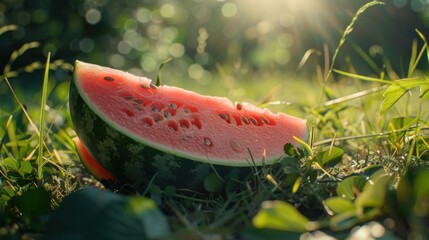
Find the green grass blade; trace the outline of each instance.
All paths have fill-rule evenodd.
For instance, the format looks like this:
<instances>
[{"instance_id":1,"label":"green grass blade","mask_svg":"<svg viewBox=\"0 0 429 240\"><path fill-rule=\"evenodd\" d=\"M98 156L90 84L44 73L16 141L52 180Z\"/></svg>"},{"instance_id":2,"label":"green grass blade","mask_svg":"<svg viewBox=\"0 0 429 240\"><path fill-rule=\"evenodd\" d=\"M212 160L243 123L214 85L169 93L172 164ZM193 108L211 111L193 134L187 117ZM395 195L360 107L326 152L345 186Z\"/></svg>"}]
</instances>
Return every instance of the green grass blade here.
<instances>
[{"instance_id":1,"label":"green grass blade","mask_svg":"<svg viewBox=\"0 0 429 240\"><path fill-rule=\"evenodd\" d=\"M381 5L386 3L374 0L368 3L363 6L358 10L348 26L346 28L340 40L332 58L329 70L324 80L323 86L322 88L324 93L327 86L327 83L329 79L332 74L336 60L337 57L340 49L345 42L348 36L353 30L353 28L358 19L360 15L366 11L369 8L376 5ZM321 94L320 104L322 104L324 94Z\"/></svg>"},{"instance_id":2,"label":"green grass blade","mask_svg":"<svg viewBox=\"0 0 429 240\"><path fill-rule=\"evenodd\" d=\"M39 138L39 150L37 162L37 175L39 179L43 179L43 173L42 171L44 163L43 153L44 151L44 135L45 113L45 108L47 96L48 86L49 71L50 59L50 53L49 51L48 55L45 68L43 85L41 103L40 114L39 129L40 127L39 133L40 131Z\"/></svg>"},{"instance_id":3,"label":"green grass blade","mask_svg":"<svg viewBox=\"0 0 429 240\"><path fill-rule=\"evenodd\" d=\"M172 60L171 56L170 58L167 59L162 62L161 63L159 67L156 81L156 85L157 87L161 85L160 74L161 69L165 66L164 65Z\"/></svg>"},{"instance_id":4,"label":"green grass blade","mask_svg":"<svg viewBox=\"0 0 429 240\"><path fill-rule=\"evenodd\" d=\"M370 77L357 74L355 74L343 71L337 69L333 69L334 72L344 76L360 80L372 82L375 82L388 84L392 84L392 81L386 80L385 80L378 78Z\"/></svg>"}]
</instances>

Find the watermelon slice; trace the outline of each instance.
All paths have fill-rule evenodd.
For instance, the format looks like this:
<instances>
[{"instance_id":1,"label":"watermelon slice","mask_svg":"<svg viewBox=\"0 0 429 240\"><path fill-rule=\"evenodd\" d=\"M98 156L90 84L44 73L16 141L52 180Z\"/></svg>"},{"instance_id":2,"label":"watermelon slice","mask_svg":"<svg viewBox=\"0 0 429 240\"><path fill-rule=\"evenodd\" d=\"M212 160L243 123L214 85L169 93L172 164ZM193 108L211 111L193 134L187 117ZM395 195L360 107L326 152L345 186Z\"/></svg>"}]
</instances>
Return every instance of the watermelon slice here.
<instances>
[{"instance_id":1,"label":"watermelon slice","mask_svg":"<svg viewBox=\"0 0 429 240\"><path fill-rule=\"evenodd\" d=\"M307 139L308 132L305 120L281 113L275 114L268 110L244 103L235 104L225 98L205 96L176 87L164 86L155 86L149 79L133 75L122 71L87 63L76 61L73 80L70 89L70 111L77 135L97 162L118 181L145 184L152 182L161 185L172 185L194 189L200 188L205 178L213 172L221 179L227 181L252 167L275 163L284 153L283 144L290 143L296 146L300 144L293 138Z\"/></svg>"}]
</instances>

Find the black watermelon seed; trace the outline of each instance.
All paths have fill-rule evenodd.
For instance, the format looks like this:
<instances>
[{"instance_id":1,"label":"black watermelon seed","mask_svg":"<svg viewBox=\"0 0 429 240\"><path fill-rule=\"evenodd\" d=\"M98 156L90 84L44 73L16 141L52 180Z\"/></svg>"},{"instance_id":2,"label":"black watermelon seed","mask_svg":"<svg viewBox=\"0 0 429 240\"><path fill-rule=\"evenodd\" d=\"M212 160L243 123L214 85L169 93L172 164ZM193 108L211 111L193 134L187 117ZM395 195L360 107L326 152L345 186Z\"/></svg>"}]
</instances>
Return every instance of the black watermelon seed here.
<instances>
[{"instance_id":1,"label":"black watermelon seed","mask_svg":"<svg viewBox=\"0 0 429 240\"><path fill-rule=\"evenodd\" d=\"M144 84L140 84L140 87L144 89L149 89L147 88L149 87Z\"/></svg>"},{"instance_id":2,"label":"black watermelon seed","mask_svg":"<svg viewBox=\"0 0 429 240\"><path fill-rule=\"evenodd\" d=\"M258 125L258 121L254 118L251 117L250 120L254 125Z\"/></svg>"},{"instance_id":3,"label":"black watermelon seed","mask_svg":"<svg viewBox=\"0 0 429 240\"><path fill-rule=\"evenodd\" d=\"M115 79L114 78L109 76L105 76L104 79L104 80L109 81L115 81Z\"/></svg>"},{"instance_id":4,"label":"black watermelon seed","mask_svg":"<svg viewBox=\"0 0 429 240\"><path fill-rule=\"evenodd\" d=\"M139 104L143 104L145 102L143 100L139 99L133 99L133 101Z\"/></svg>"},{"instance_id":5,"label":"black watermelon seed","mask_svg":"<svg viewBox=\"0 0 429 240\"><path fill-rule=\"evenodd\" d=\"M270 123L270 122L267 118L263 117L261 117L261 118L264 123L269 125Z\"/></svg>"},{"instance_id":6,"label":"black watermelon seed","mask_svg":"<svg viewBox=\"0 0 429 240\"><path fill-rule=\"evenodd\" d=\"M229 119L228 115L224 113L220 113L222 114L219 114L219 117L225 120Z\"/></svg>"},{"instance_id":7,"label":"black watermelon seed","mask_svg":"<svg viewBox=\"0 0 429 240\"><path fill-rule=\"evenodd\" d=\"M247 117L243 116L242 115L242 120L245 124L249 124L249 119Z\"/></svg>"}]
</instances>

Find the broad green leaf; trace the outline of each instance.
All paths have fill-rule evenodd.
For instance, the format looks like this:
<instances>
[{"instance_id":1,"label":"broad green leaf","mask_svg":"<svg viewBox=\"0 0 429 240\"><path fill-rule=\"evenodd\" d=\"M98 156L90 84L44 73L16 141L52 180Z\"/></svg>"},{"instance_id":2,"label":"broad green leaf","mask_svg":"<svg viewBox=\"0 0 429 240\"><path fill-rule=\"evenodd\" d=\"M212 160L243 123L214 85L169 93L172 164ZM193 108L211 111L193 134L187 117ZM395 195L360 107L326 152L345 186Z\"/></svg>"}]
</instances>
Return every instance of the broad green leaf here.
<instances>
[{"instance_id":1,"label":"broad green leaf","mask_svg":"<svg viewBox=\"0 0 429 240\"><path fill-rule=\"evenodd\" d=\"M169 226L165 217L152 200L142 197L136 196L130 197L96 189L91 188L87 188L71 194L65 198L58 209L53 215L49 223L46 235L46 239L136 239L160 238L165 237L170 234Z\"/></svg>"},{"instance_id":2,"label":"broad green leaf","mask_svg":"<svg viewBox=\"0 0 429 240\"><path fill-rule=\"evenodd\" d=\"M298 211L295 207L290 204L286 202L280 201L264 201L262 206L258 213L253 219L253 225L258 228L262 228L275 229L284 231L299 232L303 232L307 231L306 225L308 224L309 220Z\"/></svg>"},{"instance_id":3,"label":"broad green leaf","mask_svg":"<svg viewBox=\"0 0 429 240\"><path fill-rule=\"evenodd\" d=\"M337 231L347 230L357 224L361 221L356 214L356 212L353 208L353 210L346 211L332 217L329 221L329 225L332 230Z\"/></svg>"},{"instance_id":4,"label":"broad green leaf","mask_svg":"<svg viewBox=\"0 0 429 240\"><path fill-rule=\"evenodd\" d=\"M238 239L259 240L279 240L296 239L300 239L302 233L292 232L281 231L281 230L270 229L262 228L264 229L258 228L250 228L246 230L239 236L243 237Z\"/></svg>"},{"instance_id":5,"label":"broad green leaf","mask_svg":"<svg viewBox=\"0 0 429 240\"><path fill-rule=\"evenodd\" d=\"M381 105L380 112L380 114L382 114L386 112L388 110L393 107L396 102L398 102L407 91L403 89L397 89L397 90L393 92L388 94L384 94L384 99Z\"/></svg>"},{"instance_id":6,"label":"broad green leaf","mask_svg":"<svg viewBox=\"0 0 429 240\"><path fill-rule=\"evenodd\" d=\"M203 184L206 191L214 193L219 192L224 188L224 181L214 173L212 172L213 173L209 173L204 180Z\"/></svg>"},{"instance_id":7,"label":"broad green leaf","mask_svg":"<svg viewBox=\"0 0 429 240\"><path fill-rule=\"evenodd\" d=\"M324 203L325 207L326 207L335 214L339 214L345 212L356 209L352 201L348 199L341 197L332 197L325 200L324 199Z\"/></svg>"},{"instance_id":8,"label":"broad green leaf","mask_svg":"<svg viewBox=\"0 0 429 240\"><path fill-rule=\"evenodd\" d=\"M19 163L15 159L9 158L5 158L4 161L4 165L5 165L7 169L11 170L18 171L19 167Z\"/></svg>"},{"instance_id":9,"label":"broad green leaf","mask_svg":"<svg viewBox=\"0 0 429 240\"><path fill-rule=\"evenodd\" d=\"M362 176L350 176L352 177L348 177L340 182L338 185L337 190L337 195L339 196L350 200L354 200L356 196L357 195L361 192L365 185L367 181L366 177Z\"/></svg>"},{"instance_id":10,"label":"broad green leaf","mask_svg":"<svg viewBox=\"0 0 429 240\"><path fill-rule=\"evenodd\" d=\"M294 147L291 143L288 143L284 145L284 150L285 154L287 154L289 156L294 156L296 152L295 148Z\"/></svg>"},{"instance_id":11,"label":"broad green leaf","mask_svg":"<svg viewBox=\"0 0 429 240\"><path fill-rule=\"evenodd\" d=\"M340 161L344 153L344 150L338 147L334 146L333 147L327 150L317 153L314 159L314 161L318 162L321 166L325 166L326 164L331 163L334 165Z\"/></svg>"},{"instance_id":12,"label":"broad green leaf","mask_svg":"<svg viewBox=\"0 0 429 240\"><path fill-rule=\"evenodd\" d=\"M369 177L378 171L382 169L383 169L385 168L381 165L370 165L364 168L362 174L360 175L363 175L367 177Z\"/></svg>"},{"instance_id":13,"label":"broad green leaf","mask_svg":"<svg viewBox=\"0 0 429 240\"><path fill-rule=\"evenodd\" d=\"M424 84L420 86L420 91L419 98L421 98L426 97L424 96L428 93L429 89L429 82L428 84Z\"/></svg>"},{"instance_id":14,"label":"broad green leaf","mask_svg":"<svg viewBox=\"0 0 429 240\"><path fill-rule=\"evenodd\" d=\"M390 175L386 174L383 170L379 170L381 171L376 172L365 185L363 190L361 194L356 197L355 203L357 207L363 209L368 207L379 208L383 206L385 202L386 193L388 189L388 185L391 179Z\"/></svg>"},{"instance_id":15,"label":"broad green leaf","mask_svg":"<svg viewBox=\"0 0 429 240\"><path fill-rule=\"evenodd\" d=\"M91 228L88 234L89 239L122 239L126 240L131 239L156 239L167 236L170 231L166 218L156 206L155 202L146 198L135 196L133 197L125 198L121 201L117 201L107 204L96 216L95 220L97 224Z\"/></svg>"},{"instance_id":16,"label":"broad green leaf","mask_svg":"<svg viewBox=\"0 0 429 240\"><path fill-rule=\"evenodd\" d=\"M428 198L429 196L429 170L427 169L426 169L418 171L415 175L415 178L413 183L414 193L415 194L417 198Z\"/></svg>"},{"instance_id":17,"label":"broad green leaf","mask_svg":"<svg viewBox=\"0 0 429 240\"><path fill-rule=\"evenodd\" d=\"M30 161L21 161L20 164L18 171L20 175L24 177L27 173L28 174L32 173L33 169L33 166L32 166Z\"/></svg>"},{"instance_id":18,"label":"broad green leaf","mask_svg":"<svg viewBox=\"0 0 429 240\"><path fill-rule=\"evenodd\" d=\"M26 191L20 196L16 196L13 201L20 211L24 216L29 218L35 216L51 213L51 197L49 193L42 187L38 188L34 188Z\"/></svg>"},{"instance_id":19,"label":"broad green leaf","mask_svg":"<svg viewBox=\"0 0 429 240\"><path fill-rule=\"evenodd\" d=\"M381 105L380 111L380 115L384 113L392 107L397 102L411 89L419 86L428 84L428 81L425 81L418 78L405 78L407 79L402 79L394 81L387 90L383 93L384 99Z\"/></svg>"}]
</instances>

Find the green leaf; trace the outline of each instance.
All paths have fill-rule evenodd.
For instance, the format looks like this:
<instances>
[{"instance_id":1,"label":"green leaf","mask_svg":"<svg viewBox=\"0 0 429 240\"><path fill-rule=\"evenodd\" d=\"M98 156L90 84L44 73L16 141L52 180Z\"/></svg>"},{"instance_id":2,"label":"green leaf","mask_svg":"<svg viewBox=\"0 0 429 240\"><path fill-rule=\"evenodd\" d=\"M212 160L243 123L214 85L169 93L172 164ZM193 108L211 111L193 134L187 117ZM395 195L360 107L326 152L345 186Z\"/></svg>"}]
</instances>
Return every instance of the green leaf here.
<instances>
[{"instance_id":1,"label":"green leaf","mask_svg":"<svg viewBox=\"0 0 429 240\"><path fill-rule=\"evenodd\" d=\"M418 78L404 78L406 79L402 79L394 81L388 89L383 93L384 99L381 105L380 111L380 115L384 113L392 107L393 107L395 103L399 101L410 89L423 85L427 85L429 82L427 81L422 80Z\"/></svg>"},{"instance_id":2,"label":"green leaf","mask_svg":"<svg viewBox=\"0 0 429 240\"><path fill-rule=\"evenodd\" d=\"M204 189L208 192L212 192L213 193L219 192L223 189L224 185L224 181L213 172L212 172L208 174L204 180L203 185L204 185Z\"/></svg>"},{"instance_id":3,"label":"green leaf","mask_svg":"<svg viewBox=\"0 0 429 240\"><path fill-rule=\"evenodd\" d=\"M242 238L238 238L240 239L257 240L279 240L296 239L300 239L302 233L293 232L289 232L278 230L270 229L262 228L264 229L258 228L249 228L244 231L241 235Z\"/></svg>"},{"instance_id":4,"label":"green leaf","mask_svg":"<svg viewBox=\"0 0 429 240\"><path fill-rule=\"evenodd\" d=\"M170 232L169 225L165 217L152 200L140 196L129 197L109 192L91 188L87 188L71 194L65 198L58 209L53 215L48 225L46 239L138 239L159 238L166 237Z\"/></svg>"},{"instance_id":5,"label":"green leaf","mask_svg":"<svg viewBox=\"0 0 429 240\"><path fill-rule=\"evenodd\" d=\"M20 196L16 196L13 201L20 211L24 216L29 218L35 216L46 214L51 212L51 197L49 193L42 187L38 188L34 188L26 191Z\"/></svg>"},{"instance_id":6,"label":"green leaf","mask_svg":"<svg viewBox=\"0 0 429 240\"><path fill-rule=\"evenodd\" d=\"M384 113L394 106L395 103L398 102L407 91L402 89L398 89L394 92L389 94L384 94L384 98L385 97L381 105L380 111L380 115Z\"/></svg>"},{"instance_id":7,"label":"green leaf","mask_svg":"<svg viewBox=\"0 0 429 240\"><path fill-rule=\"evenodd\" d=\"M319 152L316 155L314 159L314 160L322 166L324 166L329 163L333 164L334 165L340 161L344 153L344 150L338 147L334 146L333 147L325 151Z\"/></svg>"},{"instance_id":8,"label":"green leaf","mask_svg":"<svg viewBox=\"0 0 429 240\"><path fill-rule=\"evenodd\" d=\"M309 221L306 217L301 214L295 207L290 204L286 202L280 201L265 201L257 215L253 219L253 225L258 228L264 228L295 232L303 232L307 231L306 225Z\"/></svg>"},{"instance_id":9,"label":"green leaf","mask_svg":"<svg viewBox=\"0 0 429 240\"><path fill-rule=\"evenodd\" d=\"M341 197L332 197L325 200L324 199L324 203L325 207L326 207L335 214L339 214L345 212L356 209L352 201L348 199Z\"/></svg>"},{"instance_id":10,"label":"green leaf","mask_svg":"<svg viewBox=\"0 0 429 240\"><path fill-rule=\"evenodd\" d=\"M290 143L288 143L284 145L284 150L285 154L287 154L289 156L294 156L296 152L295 147Z\"/></svg>"},{"instance_id":11,"label":"green leaf","mask_svg":"<svg viewBox=\"0 0 429 240\"><path fill-rule=\"evenodd\" d=\"M352 227L357 224L361 221L358 217L355 210L348 210L350 211L343 212L340 214L333 216L329 221L329 225L332 230L337 231L348 230Z\"/></svg>"},{"instance_id":12,"label":"green leaf","mask_svg":"<svg viewBox=\"0 0 429 240\"><path fill-rule=\"evenodd\" d=\"M366 177L362 176L352 176L345 179L338 184L337 191L337 195L344 198L351 200L354 200L357 194L359 194L363 189L367 181Z\"/></svg>"},{"instance_id":13,"label":"green leaf","mask_svg":"<svg viewBox=\"0 0 429 240\"><path fill-rule=\"evenodd\" d=\"M429 91L429 82L428 84L424 84L420 86L420 91L419 98L423 98Z\"/></svg>"},{"instance_id":14,"label":"green leaf","mask_svg":"<svg viewBox=\"0 0 429 240\"><path fill-rule=\"evenodd\" d=\"M372 175L369 181L367 181L361 194L356 197L355 203L357 207L362 209L370 207L379 208L383 206L385 202L385 198L388 188L389 183L391 179L390 175L386 174L383 169Z\"/></svg>"},{"instance_id":15,"label":"green leaf","mask_svg":"<svg viewBox=\"0 0 429 240\"><path fill-rule=\"evenodd\" d=\"M32 166L30 161L21 161L20 164L18 171L21 176L26 177L24 176L33 172L33 166Z\"/></svg>"},{"instance_id":16,"label":"green leaf","mask_svg":"<svg viewBox=\"0 0 429 240\"><path fill-rule=\"evenodd\" d=\"M8 157L10 158L5 158L4 161L4 165L5 165L7 169L16 171L18 172L19 167L19 163L15 159Z\"/></svg>"}]
</instances>

